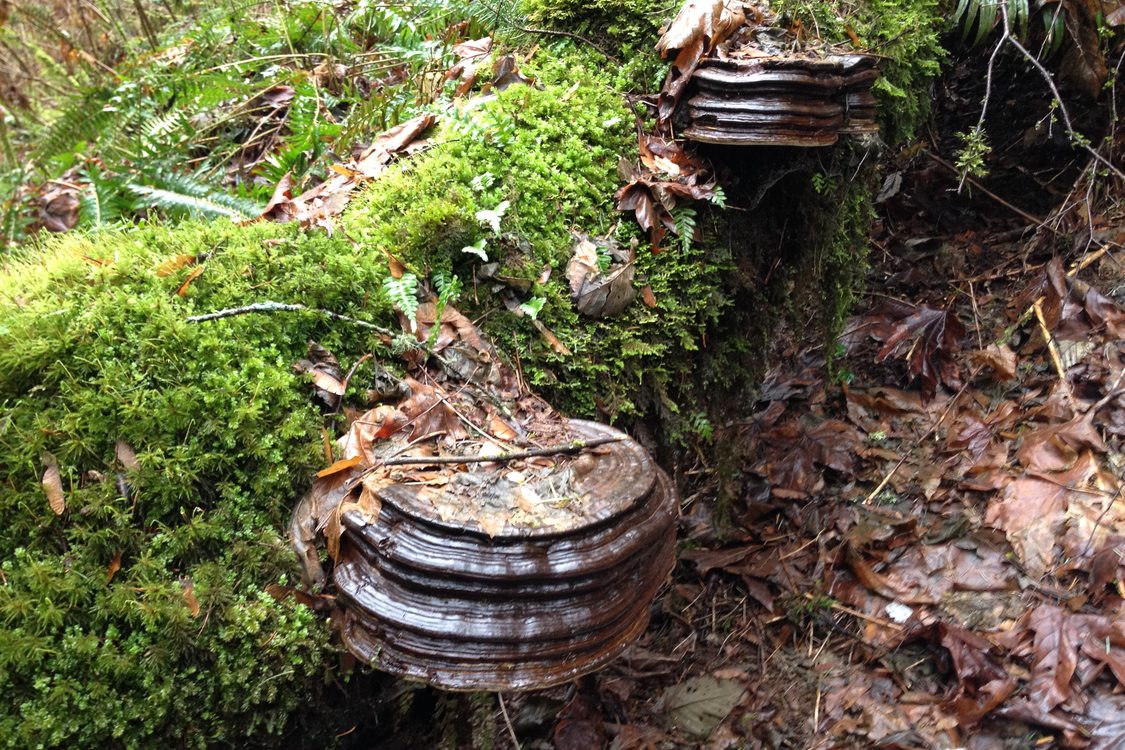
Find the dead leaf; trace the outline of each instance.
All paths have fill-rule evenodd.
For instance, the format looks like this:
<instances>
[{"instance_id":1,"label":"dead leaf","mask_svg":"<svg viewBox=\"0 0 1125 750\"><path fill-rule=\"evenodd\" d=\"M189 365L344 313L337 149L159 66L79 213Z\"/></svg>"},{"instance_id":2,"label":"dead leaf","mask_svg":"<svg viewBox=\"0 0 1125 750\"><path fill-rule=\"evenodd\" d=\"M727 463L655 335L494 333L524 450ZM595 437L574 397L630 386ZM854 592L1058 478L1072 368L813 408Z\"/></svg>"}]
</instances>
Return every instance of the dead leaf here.
<instances>
[{"instance_id":1,"label":"dead leaf","mask_svg":"<svg viewBox=\"0 0 1125 750\"><path fill-rule=\"evenodd\" d=\"M979 367L987 367L993 371L1000 380L1005 381L1015 379L1018 361L1015 352L1005 344L991 344L984 349L972 353L971 361Z\"/></svg>"},{"instance_id":2,"label":"dead leaf","mask_svg":"<svg viewBox=\"0 0 1125 750\"><path fill-rule=\"evenodd\" d=\"M665 58L669 51L682 49L696 42L704 42L706 51L710 51L746 21L742 3L725 0L687 0L656 44L656 50Z\"/></svg>"},{"instance_id":3,"label":"dead leaf","mask_svg":"<svg viewBox=\"0 0 1125 750\"><path fill-rule=\"evenodd\" d=\"M535 81L519 72L514 55L504 55L496 60L493 66L493 87L498 91L502 91L514 84L532 85Z\"/></svg>"},{"instance_id":4,"label":"dead leaf","mask_svg":"<svg viewBox=\"0 0 1125 750\"><path fill-rule=\"evenodd\" d=\"M572 352L559 340L555 334L540 321L536 319L532 323L555 352L562 356L571 356Z\"/></svg>"},{"instance_id":5,"label":"dead leaf","mask_svg":"<svg viewBox=\"0 0 1125 750\"><path fill-rule=\"evenodd\" d=\"M196 254L181 254L164 261L157 267L156 271L157 277L166 277L172 274L176 271L193 264L198 260Z\"/></svg>"},{"instance_id":6,"label":"dead leaf","mask_svg":"<svg viewBox=\"0 0 1125 750\"><path fill-rule=\"evenodd\" d=\"M745 695L745 690L741 682L728 679L721 680L710 676L691 677L683 682L667 689L663 695L664 709L670 721L679 729L697 738L706 738L718 727Z\"/></svg>"},{"instance_id":7,"label":"dead leaf","mask_svg":"<svg viewBox=\"0 0 1125 750\"><path fill-rule=\"evenodd\" d=\"M131 471L139 471L141 467L134 450L128 443L122 440L117 440L115 444L115 457L118 463L125 469Z\"/></svg>"},{"instance_id":8,"label":"dead leaf","mask_svg":"<svg viewBox=\"0 0 1125 750\"><path fill-rule=\"evenodd\" d=\"M182 582L183 591L182 595L183 599L189 610L192 617L194 618L199 616L201 612L201 606L193 590L193 583L189 577Z\"/></svg>"},{"instance_id":9,"label":"dead leaf","mask_svg":"<svg viewBox=\"0 0 1125 750\"><path fill-rule=\"evenodd\" d=\"M295 208L292 201L291 194L293 186L292 172L286 172L279 181L259 218L280 222L287 222L293 220L295 213Z\"/></svg>"},{"instance_id":10,"label":"dead leaf","mask_svg":"<svg viewBox=\"0 0 1125 750\"><path fill-rule=\"evenodd\" d=\"M961 384L959 369L954 356L960 348L960 342L966 331L965 327L951 310L941 310L922 305L913 308L909 315L894 322L890 333L876 358L876 362L882 362L891 356L903 353L909 364L909 374L920 379L920 388L924 401L933 400L939 383L953 388L959 388Z\"/></svg>"},{"instance_id":11,"label":"dead leaf","mask_svg":"<svg viewBox=\"0 0 1125 750\"><path fill-rule=\"evenodd\" d=\"M365 465L375 465L376 458L372 451L374 443L388 438L409 424L410 414L407 410L410 399L398 408L388 405L377 406L353 421L349 430L340 444L342 460L361 458Z\"/></svg>"},{"instance_id":12,"label":"dead leaf","mask_svg":"<svg viewBox=\"0 0 1125 750\"><path fill-rule=\"evenodd\" d=\"M398 407L408 419L407 425L413 428L408 440L415 441L420 440L432 435L441 434L451 441L461 439L468 434L456 413L434 388L408 377L406 381L412 395Z\"/></svg>"},{"instance_id":13,"label":"dead leaf","mask_svg":"<svg viewBox=\"0 0 1125 750\"><path fill-rule=\"evenodd\" d=\"M1094 414L1088 412L1062 424L1050 425L1035 430L1024 436L1016 453L1017 460L1030 470L1043 472L1066 471L1073 467L1078 458L1080 451L1087 450L1103 453L1109 450L1093 424Z\"/></svg>"},{"instance_id":14,"label":"dead leaf","mask_svg":"<svg viewBox=\"0 0 1125 750\"><path fill-rule=\"evenodd\" d=\"M626 253L616 249L616 245L610 245L609 252L619 259L618 264L603 275L598 262L597 246L585 235L578 234L572 249L573 256L567 266L566 274L571 290L571 295L579 312L591 318L609 317L620 314L635 298L636 292L632 282L635 274L634 253L631 248Z\"/></svg>"},{"instance_id":15,"label":"dead leaf","mask_svg":"<svg viewBox=\"0 0 1125 750\"><path fill-rule=\"evenodd\" d=\"M361 456L357 455L348 458L342 459L325 468L316 473L316 478L323 478L339 472L359 465L363 460Z\"/></svg>"},{"instance_id":16,"label":"dead leaf","mask_svg":"<svg viewBox=\"0 0 1125 750\"><path fill-rule=\"evenodd\" d=\"M108 566L106 574L106 584L110 583L120 569L122 564L122 553L118 551Z\"/></svg>"},{"instance_id":17,"label":"dead leaf","mask_svg":"<svg viewBox=\"0 0 1125 750\"><path fill-rule=\"evenodd\" d=\"M48 500L50 508L57 516L65 512L66 506L61 476L56 457L51 452L42 452L41 460L45 468L41 483Z\"/></svg>"},{"instance_id":18,"label":"dead leaf","mask_svg":"<svg viewBox=\"0 0 1125 750\"><path fill-rule=\"evenodd\" d=\"M345 388L343 382L330 374L321 370L314 369L309 372L316 387L336 396L343 396L345 392Z\"/></svg>"},{"instance_id":19,"label":"dead leaf","mask_svg":"<svg viewBox=\"0 0 1125 750\"><path fill-rule=\"evenodd\" d=\"M189 287L193 281L197 279L205 271L205 265L200 265L191 271L178 289L176 295L181 297L185 297Z\"/></svg>"},{"instance_id":20,"label":"dead leaf","mask_svg":"<svg viewBox=\"0 0 1125 750\"><path fill-rule=\"evenodd\" d=\"M400 279L403 277L407 270L404 263L383 247L382 249L388 260L388 267L390 275L396 279Z\"/></svg>"}]
</instances>

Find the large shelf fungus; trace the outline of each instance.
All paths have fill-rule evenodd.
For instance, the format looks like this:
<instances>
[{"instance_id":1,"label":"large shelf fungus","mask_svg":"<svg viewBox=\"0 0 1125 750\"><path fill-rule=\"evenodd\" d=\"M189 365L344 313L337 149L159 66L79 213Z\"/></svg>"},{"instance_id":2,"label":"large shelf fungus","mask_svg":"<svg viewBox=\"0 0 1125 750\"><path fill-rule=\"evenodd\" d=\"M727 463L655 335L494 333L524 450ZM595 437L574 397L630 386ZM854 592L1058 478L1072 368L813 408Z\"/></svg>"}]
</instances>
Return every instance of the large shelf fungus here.
<instances>
[{"instance_id":1,"label":"large shelf fungus","mask_svg":"<svg viewBox=\"0 0 1125 750\"><path fill-rule=\"evenodd\" d=\"M669 479L638 445L611 428L594 423L571 420L570 429L585 442L610 437L623 438L563 464L554 473L558 498L536 498L557 511L572 505L550 525L539 525L530 513L520 517L526 494L508 485L497 468L473 470L459 485L477 487L470 495L448 486L436 492L424 486L394 485L381 490L382 505L375 520L358 511L344 512L341 545L333 577L344 606L340 632L349 650L372 665L394 674L454 690L526 690L559 684L595 670L615 658L645 630L652 600L673 566L677 499ZM455 507L468 501L477 508L492 505L508 520L490 536L477 514L462 517Z\"/></svg>"},{"instance_id":2,"label":"large shelf fungus","mask_svg":"<svg viewBox=\"0 0 1125 750\"><path fill-rule=\"evenodd\" d=\"M817 57L773 55L742 60L713 58L702 61L694 73L692 82L696 93L687 100L686 112L688 124L683 136L694 141L731 146L760 145L813 147L834 145L841 134L876 133L875 102L870 89L878 74L873 57L853 54Z\"/></svg>"},{"instance_id":3,"label":"large shelf fungus","mask_svg":"<svg viewBox=\"0 0 1125 750\"><path fill-rule=\"evenodd\" d=\"M778 18L768 10L737 0L712 0L704 2L686 2L655 47L665 58L676 53L656 106L656 133L668 138L677 130L688 140L736 147L749 145L815 147L834 145L842 134L856 135L877 132L876 103L870 89L879 74L874 56L861 53L842 53L837 46L803 38L778 25Z\"/></svg>"}]
</instances>

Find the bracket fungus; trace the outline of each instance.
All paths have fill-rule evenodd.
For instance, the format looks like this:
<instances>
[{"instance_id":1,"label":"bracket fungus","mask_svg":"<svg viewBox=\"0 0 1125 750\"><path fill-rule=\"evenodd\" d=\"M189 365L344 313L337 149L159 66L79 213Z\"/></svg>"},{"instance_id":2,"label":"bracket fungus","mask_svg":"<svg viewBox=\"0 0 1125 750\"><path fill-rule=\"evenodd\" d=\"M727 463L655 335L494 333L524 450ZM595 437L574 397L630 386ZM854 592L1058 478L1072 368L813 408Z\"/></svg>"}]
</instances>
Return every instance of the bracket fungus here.
<instances>
[{"instance_id":1,"label":"bracket fungus","mask_svg":"<svg viewBox=\"0 0 1125 750\"><path fill-rule=\"evenodd\" d=\"M402 383L410 393L394 406L382 404L355 418L332 452L340 458L321 472L295 509L290 526L291 539L303 567L306 585L331 593L323 599L346 647L361 660L390 673L453 690L528 690L552 686L596 670L620 654L647 626L651 603L674 567L678 499L671 481L639 444L610 426L562 417L534 394L465 317L448 305L443 315L419 308L414 323L422 341L437 327L436 342L428 353L436 365L423 363ZM464 349L493 364L489 377L477 378L456 363ZM323 542L331 565L323 566L319 549Z\"/></svg>"},{"instance_id":2,"label":"bracket fungus","mask_svg":"<svg viewBox=\"0 0 1125 750\"><path fill-rule=\"evenodd\" d=\"M571 434L589 443L612 437L595 452L585 452L538 483L526 482L546 506L567 511L543 526L532 522L535 513L518 514L528 499L495 467L459 472L457 487L433 488L402 483L381 489L379 514L373 519L356 509L342 514L343 532L333 578L343 606L340 630L344 643L358 657L387 672L454 690L517 690L546 688L594 671L620 654L646 627L652 600L672 569L678 501L670 481L640 446L614 429L597 423L569 420ZM500 528L490 528L471 514L456 511L465 502L498 508L508 520ZM553 482L556 498L546 497Z\"/></svg>"},{"instance_id":3,"label":"bracket fungus","mask_svg":"<svg viewBox=\"0 0 1125 750\"><path fill-rule=\"evenodd\" d=\"M693 141L733 146L762 145L813 147L834 145L841 134L860 134L878 131L871 85L878 76L874 57L858 54L817 57L773 55L742 60L713 58L702 61L692 76L696 92L687 102L688 126L683 135Z\"/></svg>"}]
</instances>

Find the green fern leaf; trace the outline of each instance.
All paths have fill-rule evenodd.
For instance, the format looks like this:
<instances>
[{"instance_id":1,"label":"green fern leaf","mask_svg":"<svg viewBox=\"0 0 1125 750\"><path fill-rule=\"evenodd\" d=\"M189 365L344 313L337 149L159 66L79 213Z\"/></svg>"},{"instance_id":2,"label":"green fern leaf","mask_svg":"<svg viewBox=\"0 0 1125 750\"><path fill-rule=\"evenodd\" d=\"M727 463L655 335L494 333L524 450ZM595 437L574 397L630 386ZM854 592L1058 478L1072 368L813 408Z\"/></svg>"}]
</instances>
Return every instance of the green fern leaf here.
<instances>
[{"instance_id":1,"label":"green fern leaf","mask_svg":"<svg viewBox=\"0 0 1125 750\"><path fill-rule=\"evenodd\" d=\"M400 279L389 276L383 281L383 289L388 298L397 310L409 321L412 333L416 330L416 315L419 305L417 296L418 286L418 278L412 273L405 273Z\"/></svg>"},{"instance_id":2,"label":"green fern leaf","mask_svg":"<svg viewBox=\"0 0 1125 750\"><path fill-rule=\"evenodd\" d=\"M126 187L137 199L137 208L148 207L170 212L206 218L227 217L237 221L250 220L260 215L261 207L253 202L227 193L218 187L188 176L161 171L157 171L128 183Z\"/></svg>"}]
</instances>

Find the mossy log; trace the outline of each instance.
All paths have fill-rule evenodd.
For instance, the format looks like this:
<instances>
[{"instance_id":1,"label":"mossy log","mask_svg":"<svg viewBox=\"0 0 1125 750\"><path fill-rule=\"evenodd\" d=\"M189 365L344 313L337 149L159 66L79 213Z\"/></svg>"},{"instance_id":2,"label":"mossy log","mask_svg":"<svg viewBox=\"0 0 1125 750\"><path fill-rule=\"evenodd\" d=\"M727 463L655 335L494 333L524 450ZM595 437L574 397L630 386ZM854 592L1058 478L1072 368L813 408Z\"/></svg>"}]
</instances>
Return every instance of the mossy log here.
<instances>
[{"instance_id":1,"label":"mossy log","mask_svg":"<svg viewBox=\"0 0 1125 750\"><path fill-rule=\"evenodd\" d=\"M633 81L582 44L540 54L524 67L542 87L512 86L440 131L431 150L395 167L354 202L332 235L273 224L153 224L54 239L0 269L0 693L0 744L11 747L98 746L324 746L350 724L336 646L323 619L290 598L277 601L266 588L295 581L297 564L282 533L293 505L324 460L325 420L311 397L311 383L290 368L314 339L349 367L367 353L387 367L398 361L392 345L363 327L299 311L188 323L189 316L268 300L326 310L393 329L398 322L383 288L391 252L424 282L443 272L463 279L461 306L519 366L525 378L568 414L612 420L645 420L664 444L706 433L707 419L736 409L768 359L770 332L779 320L837 325L856 284L869 212L869 186L854 170L862 155L835 151L811 179L811 167L777 182L786 197L737 210L768 170L726 172L730 210L700 209L697 236L655 252L640 242L635 281L649 290L618 317L592 321L573 311L564 276L574 230L639 242L641 233L612 210L618 160L635 152L634 116L622 94ZM482 240L505 277L524 281L508 293L478 276L479 258L461 249ZM507 311L501 292L544 299L537 320L571 352L563 355L530 319ZM41 484L47 452L57 460L66 510L54 514ZM503 202L511 205L495 235L474 216ZM364 364L352 379L357 393L375 373Z\"/></svg>"}]
</instances>

